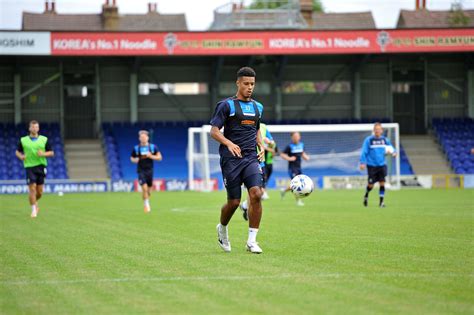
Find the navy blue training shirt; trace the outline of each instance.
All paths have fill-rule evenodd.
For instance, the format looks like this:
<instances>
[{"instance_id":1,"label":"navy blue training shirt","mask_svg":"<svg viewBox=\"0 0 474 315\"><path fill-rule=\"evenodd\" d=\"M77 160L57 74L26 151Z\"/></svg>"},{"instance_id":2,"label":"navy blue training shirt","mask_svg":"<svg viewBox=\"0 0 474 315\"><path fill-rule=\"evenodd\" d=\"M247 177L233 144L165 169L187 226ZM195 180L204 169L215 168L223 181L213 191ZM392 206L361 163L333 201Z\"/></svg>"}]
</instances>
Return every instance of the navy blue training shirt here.
<instances>
[{"instance_id":1,"label":"navy blue training shirt","mask_svg":"<svg viewBox=\"0 0 474 315\"><path fill-rule=\"evenodd\" d=\"M295 156L297 160L293 161L289 161L289 162L288 166L289 170L299 170L301 169L301 165L302 155L304 151L304 143L302 142L296 143L298 144L291 143L287 146L283 152L284 153L291 157Z\"/></svg>"},{"instance_id":2,"label":"navy blue training shirt","mask_svg":"<svg viewBox=\"0 0 474 315\"><path fill-rule=\"evenodd\" d=\"M242 156L252 156L256 158L257 154L256 149L257 143L256 139L258 131L260 127L260 121L263 111L263 104L253 100L246 102L232 97L223 100L218 103L212 118L210 124L219 128L224 127L224 136L235 144L239 146L241 150ZM226 146L221 144L219 148L220 157L231 157L233 156Z\"/></svg>"},{"instance_id":3,"label":"navy blue training shirt","mask_svg":"<svg viewBox=\"0 0 474 315\"><path fill-rule=\"evenodd\" d=\"M152 172L153 170L153 164L154 160L148 158L144 158L144 155L145 156L149 153L153 155L157 155L159 151L159 148L154 144L150 144L146 146L137 145L135 146L131 153L131 157L138 158L136 157L140 158L138 163L137 166L137 171L140 172Z\"/></svg>"}]
</instances>

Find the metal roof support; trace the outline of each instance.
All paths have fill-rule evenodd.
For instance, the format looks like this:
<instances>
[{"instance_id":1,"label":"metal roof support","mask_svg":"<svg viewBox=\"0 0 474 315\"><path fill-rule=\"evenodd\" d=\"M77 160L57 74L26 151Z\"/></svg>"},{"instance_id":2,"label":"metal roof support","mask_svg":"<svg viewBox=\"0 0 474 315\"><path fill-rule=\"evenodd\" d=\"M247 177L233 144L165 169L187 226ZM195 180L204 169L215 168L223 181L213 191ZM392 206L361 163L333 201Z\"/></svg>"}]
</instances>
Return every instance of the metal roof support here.
<instances>
[{"instance_id":1,"label":"metal roof support","mask_svg":"<svg viewBox=\"0 0 474 315\"><path fill-rule=\"evenodd\" d=\"M470 54L467 55L466 64L467 74L466 83L467 84L466 93L467 113L468 117L473 118L474 118L474 57Z\"/></svg>"},{"instance_id":2,"label":"metal roof support","mask_svg":"<svg viewBox=\"0 0 474 315\"><path fill-rule=\"evenodd\" d=\"M316 94L307 102L305 106L304 111L305 112L309 111L312 106L316 106L320 104L324 100L333 84L347 71L351 73L358 71L370 59L371 55L367 54L360 59L350 64L345 65L339 69L339 70L331 79L329 83L325 88L321 94ZM295 117L296 119L299 113L296 111Z\"/></svg>"},{"instance_id":3,"label":"metal roof support","mask_svg":"<svg viewBox=\"0 0 474 315\"><path fill-rule=\"evenodd\" d=\"M133 61L131 68L129 83L130 82L129 88L130 87L129 95L130 99L130 122L135 124L138 120L138 71L140 63L140 59L136 57Z\"/></svg>"},{"instance_id":4,"label":"metal roof support","mask_svg":"<svg viewBox=\"0 0 474 315\"><path fill-rule=\"evenodd\" d=\"M21 106L21 75L19 72L15 72L14 77L14 118L15 124L17 124L21 123L21 113L22 115Z\"/></svg>"},{"instance_id":5,"label":"metal roof support","mask_svg":"<svg viewBox=\"0 0 474 315\"><path fill-rule=\"evenodd\" d=\"M454 83L448 79L443 78L442 76L436 73L431 70L427 70L427 73L432 76L441 81L455 90L462 93L464 88Z\"/></svg>"},{"instance_id":6,"label":"metal roof support","mask_svg":"<svg viewBox=\"0 0 474 315\"><path fill-rule=\"evenodd\" d=\"M64 67L62 59L59 63L59 70L60 74L59 81L59 100L60 120L60 130L62 139L64 139L66 130L65 121L65 116L64 95Z\"/></svg>"},{"instance_id":7,"label":"metal roof support","mask_svg":"<svg viewBox=\"0 0 474 315\"><path fill-rule=\"evenodd\" d=\"M284 72L286 66L288 61L288 57L285 55L279 57L278 62L274 76L274 94L276 99L275 100L275 117L277 121L281 121L283 116L282 111L283 106L282 101L283 103L282 90L282 80Z\"/></svg>"},{"instance_id":8,"label":"metal roof support","mask_svg":"<svg viewBox=\"0 0 474 315\"><path fill-rule=\"evenodd\" d=\"M224 62L224 57L222 56L218 56L214 61L212 67L212 71L211 75L212 75L210 82L210 87L211 105L210 103L211 109L210 107L211 114L214 110L214 108L218 101L219 93L219 85L221 72Z\"/></svg>"},{"instance_id":9,"label":"metal roof support","mask_svg":"<svg viewBox=\"0 0 474 315\"><path fill-rule=\"evenodd\" d=\"M102 119L102 110L101 97L102 99L101 90L100 69L99 61L96 60L95 67L95 78L94 82L95 86L95 94L96 116L96 131L97 135L99 133L101 129Z\"/></svg>"}]
</instances>

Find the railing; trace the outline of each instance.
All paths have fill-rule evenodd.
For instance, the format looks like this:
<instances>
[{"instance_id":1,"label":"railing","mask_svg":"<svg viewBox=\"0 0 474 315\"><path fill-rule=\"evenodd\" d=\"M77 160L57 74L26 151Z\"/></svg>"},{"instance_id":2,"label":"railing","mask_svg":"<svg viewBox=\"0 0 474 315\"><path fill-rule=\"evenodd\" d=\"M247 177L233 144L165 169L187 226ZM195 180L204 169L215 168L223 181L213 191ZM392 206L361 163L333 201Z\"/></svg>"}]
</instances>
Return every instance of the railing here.
<instances>
[{"instance_id":1,"label":"railing","mask_svg":"<svg viewBox=\"0 0 474 315\"><path fill-rule=\"evenodd\" d=\"M292 1L288 2L278 1L267 1L262 3L263 7L256 9L245 8L234 3L229 3L217 8L214 12L214 21L211 27L212 30L261 29L298 29L307 28L307 24L300 11L299 1Z\"/></svg>"}]
</instances>

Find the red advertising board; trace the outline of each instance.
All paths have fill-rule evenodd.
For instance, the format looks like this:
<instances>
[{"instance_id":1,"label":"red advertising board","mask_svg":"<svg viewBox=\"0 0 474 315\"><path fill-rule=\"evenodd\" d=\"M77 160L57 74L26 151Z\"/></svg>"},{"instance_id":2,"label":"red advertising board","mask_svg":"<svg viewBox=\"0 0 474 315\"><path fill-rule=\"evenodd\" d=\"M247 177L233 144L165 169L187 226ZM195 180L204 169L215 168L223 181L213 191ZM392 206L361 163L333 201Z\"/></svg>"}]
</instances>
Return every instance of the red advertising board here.
<instances>
[{"instance_id":1,"label":"red advertising board","mask_svg":"<svg viewBox=\"0 0 474 315\"><path fill-rule=\"evenodd\" d=\"M187 179L153 179L153 185L152 189L156 191L183 191L189 189ZM208 188L203 180L195 179L194 182L194 190L201 191L210 190L214 191L219 189L218 180L215 178L211 178ZM141 192L141 187L138 180L133 180L133 191ZM112 189L115 191L130 191L124 186L116 186L117 187ZM120 184L123 185L123 183Z\"/></svg>"},{"instance_id":2,"label":"red advertising board","mask_svg":"<svg viewBox=\"0 0 474 315\"><path fill-rule=\"evenodd\" d=\"M51 55L57 55L158 55L175 55L179 56L192 55L248 55L259 54L263 55L322 54L385 53L448 52L459 52L474 51L474 29L431 29L427 30L379 30L357 31L320 31L252 32L187 32L165 33L103 33L99 32L77 33L51 32Z\"/></svg>"}]
</instances>

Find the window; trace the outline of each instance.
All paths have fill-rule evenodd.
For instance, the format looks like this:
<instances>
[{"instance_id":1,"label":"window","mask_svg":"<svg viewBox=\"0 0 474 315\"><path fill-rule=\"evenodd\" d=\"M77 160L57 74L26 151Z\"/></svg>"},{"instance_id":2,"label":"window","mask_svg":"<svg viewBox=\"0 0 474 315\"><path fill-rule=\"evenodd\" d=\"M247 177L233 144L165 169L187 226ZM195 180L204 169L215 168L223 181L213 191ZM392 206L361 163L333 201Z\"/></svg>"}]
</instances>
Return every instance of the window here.
<instances>
[{"instance_id":1,"label":"window","mask_svg":"<svg viewBox=\"0 0 474 315\"><path fill-rule=\"evenodd\" d=\"M87 97L88 95L88 86L74 85L72 86L66 86L67 96L72 97Z\"/></svg>"},{"instance_id":2,"label":"window","mask_svg":"<svg viewBox=\"0 0 474 315\"><path fill-rule=\"evenodd\" d=\"M394 82L396 83L392 83L392 93L398 93L409 94L410 92L410 85L409 83L401 82Z\"/></svg>"},{"instance_id":3,"label":"window","mask_svg":"<svg viewBox=\"0 0 474 315\"><path fill-rule=\"evenodd\" d=\"M148 95L154 91L152 90L160 91L166 94L179 95L189 95L208 94L208 84L200 82L176 83L147 83L145 82L138 85L139 95Z\"/></svg>"},{"instance_id":4,"label":"window","mask_svg":"<svg viewBox=\"0 0 474 315\"><path fill-rule=\"evenodd\" d=\"M351 85L349 81L337 81L330 84L330 81L285 81L282 86L282 92L285 94L294 94L317 93L324 93L328 88L328 93L351 93Z\"/></svg>"}]
</instances>

